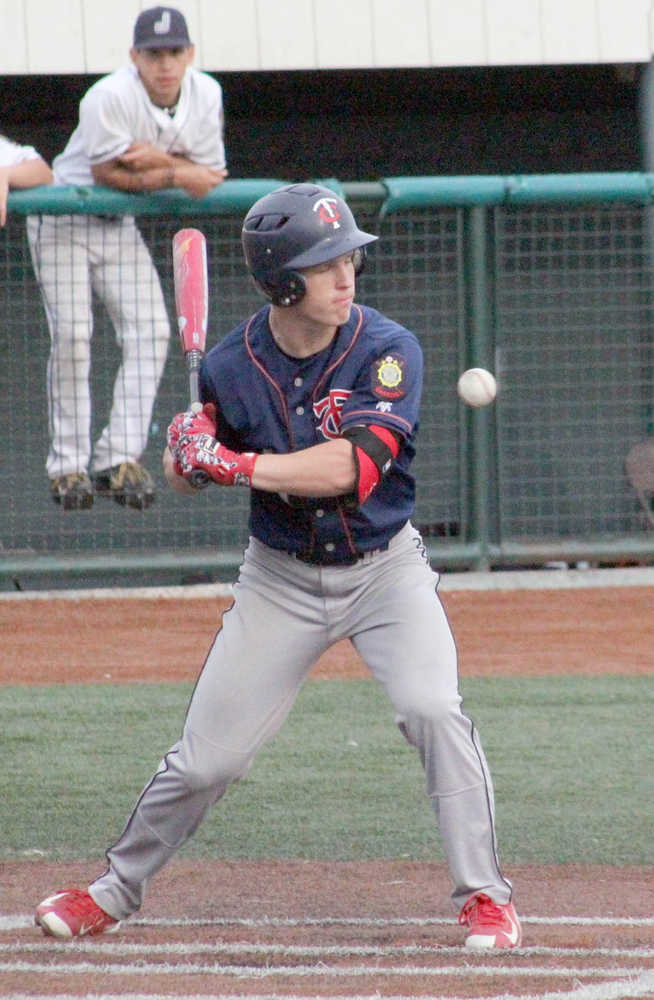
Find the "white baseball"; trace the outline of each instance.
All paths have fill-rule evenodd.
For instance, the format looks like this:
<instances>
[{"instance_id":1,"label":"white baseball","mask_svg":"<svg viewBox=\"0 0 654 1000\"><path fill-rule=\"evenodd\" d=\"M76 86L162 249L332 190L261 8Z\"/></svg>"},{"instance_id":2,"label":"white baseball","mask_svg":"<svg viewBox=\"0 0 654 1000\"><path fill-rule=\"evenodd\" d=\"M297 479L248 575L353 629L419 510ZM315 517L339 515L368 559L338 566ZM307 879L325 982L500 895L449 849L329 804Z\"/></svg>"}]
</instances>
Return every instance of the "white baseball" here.
<instances>
[{"instance_id":1,"label":"white baseball","mask_svg":"<svg viewBox=\"0 0 654 1000\"><path fill-rule=\"evenodd\" d=\"M494 401L497 393L497 384L494 375L486 369L475 367L464 371L460 376L457 383L457 392L461 399L470 406L478 408L489 404Z\"/></svg>"}]
</instances>

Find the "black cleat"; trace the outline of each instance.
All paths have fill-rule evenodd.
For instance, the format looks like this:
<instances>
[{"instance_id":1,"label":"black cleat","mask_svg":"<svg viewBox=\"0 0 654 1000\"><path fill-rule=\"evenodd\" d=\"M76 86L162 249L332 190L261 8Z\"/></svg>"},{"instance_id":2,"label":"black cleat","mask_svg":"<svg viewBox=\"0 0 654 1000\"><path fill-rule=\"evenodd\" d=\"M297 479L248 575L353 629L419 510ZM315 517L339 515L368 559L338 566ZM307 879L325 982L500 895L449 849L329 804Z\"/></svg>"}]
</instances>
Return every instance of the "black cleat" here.
<instances>
[{"instance_id":1,"label":"black cleat","mask_svg":"<svg viewBox=\"0 0 654 1000\"><path fill-rule=\"evenodd\" d=\"M97 495L111 498L120 505L142 510L147 509L155 501L155 484L149 472L137 462L124 462L109 469L93 474L93 484Z\"/></svg>"},{"instance_id":2,"label":"black cleat","mask_svg":"<svg viewBox=\"0 0 654 1000\"><path fill-rule=\"evenodd\" d=\"M94 501L94 493L91 481L86 473L74 473L50 479L50 486L51 495L54 502L60 505L66 510L79 510L91 508Z\"/></svg>"}]
</instances>

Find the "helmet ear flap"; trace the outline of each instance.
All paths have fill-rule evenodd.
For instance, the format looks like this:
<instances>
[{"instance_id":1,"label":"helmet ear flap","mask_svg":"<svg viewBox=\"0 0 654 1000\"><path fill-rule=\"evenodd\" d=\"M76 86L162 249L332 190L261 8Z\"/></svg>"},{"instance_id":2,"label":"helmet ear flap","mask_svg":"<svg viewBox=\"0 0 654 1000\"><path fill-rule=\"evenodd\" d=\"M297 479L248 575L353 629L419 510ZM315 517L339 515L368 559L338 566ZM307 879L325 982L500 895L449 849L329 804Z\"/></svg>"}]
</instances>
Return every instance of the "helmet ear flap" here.
<instances>
[{"instance_id":1,"label":"helmet ear flap","mask_svg":"<svg viewBox=\"0 0 654 1000\"><path fill-rule=\"evenodd\" d=\"M273 304L282 307L289 307L296 304L303 298L306 293L306 283L302 274L297 271L290 271L283 272L270 290L270 297Z\"/></svg>"},{"instance_id":2,"label":"helmet ear flap","mask_svg":"<svg viewBox=\"0 0 654 1000\"><path fill-rule=\"evenodd\" d=\"M275 282L265 282L258 278L251 272L251 278L256 288L276 306L287 307L294 305L302 299L306 293L306 285L304 277L298 271L288 271L282 273Z\"/></svg>"},{"instance_id":3,"label":"helmet ear flap","mask_svg":"<svg viewBox=\"0 0 654 1000\"><path fill-rule=\"evenodd\" d=\"M352 260L354 266L355 276L359 276L362 272L364 270L367 258L367 251L365 246L361 246L354 249Z\"/></svg>"}]
</instances>

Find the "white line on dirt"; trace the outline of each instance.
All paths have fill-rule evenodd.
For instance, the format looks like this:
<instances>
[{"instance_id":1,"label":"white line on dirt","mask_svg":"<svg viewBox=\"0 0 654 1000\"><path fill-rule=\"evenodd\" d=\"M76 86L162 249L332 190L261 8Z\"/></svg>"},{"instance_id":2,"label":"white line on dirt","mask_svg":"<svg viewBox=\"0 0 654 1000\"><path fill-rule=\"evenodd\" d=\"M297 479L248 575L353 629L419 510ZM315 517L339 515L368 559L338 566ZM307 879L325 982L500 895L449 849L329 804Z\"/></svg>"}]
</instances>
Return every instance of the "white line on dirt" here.
<instances>
[{"instance_id":1,"label":"white line on dirt","mask_svg":"<svg viewBox=\"0 0 654 1000\"><path fill-rule=\"evenodd\" d=\"M633 980L624 980L596 985L581 986L565 993L560 992L543 994L504 994L493 996L487 996L485 1000L626 1000L632 998L640 1000L654 996L654 974L646 973ZM3 1000L80 1000L79 994L35 995L13 993L2 995ZM113 994L87 993L84 1000L152 1000L152 994L129 993ZM306 995L276 994L239 994L238 1000L307 1000ZM166 1000L235 1000L233 994L215 994L209 995L191 994L178 995L166 994ZM346 996L325 996L324 1000L380 1000L380 993L356 995L350 993ZM475 998L456 997L448 992L447 996L421 996L420 1000L475 1000ZM383 1000L407 1000L406 994L400 996L386 996ZM319 994L313 994L311 1000L323 1000Z\"/></svg>"},{"instance_id":2,"label":"white line on dirt","mask_svg":"<svg viewBox=\"0 0 654 1000\"><path fill-rule=\"evenodd\" d=\"M190 955L194 954L285 955L289 957L361 957L420 956L471 955L461 946L419 945L389 946L358 945L344 946L336 945L312 946L213 941L208 943L192 942L175 942L142 944L92 939L64 941L41 937L37 942L20 943L14 941L0 944L0 953L23 954L68 952L101 953L109 957L128 955ZM579 948L533 946L519 948L520 956L551 956L571 958L585 958L654 959L654 948Z\"/></svg>"},{"instance_id":3,"label":"white line on dirt","mask_svg":"<svg viewBox=\"0 0 654 1000\"><path fill-rule=\"evenodd\" d=\"M193 973L231 976L254 979L277 975L335 977L370 975L370 966L332 967L319 960L315 965L260 967L183 962L179 963L95 964L84 961L60 963L55 960L65 950L69 956L104 952L107 958L149 953L153 955L226 954L283 954L309 958L336 957L450 956L467 954L462 947L390 946L316 947L217 943L212 945L174 943L155 945L86 940L65 943L43 938L40 942L0 943L0 953L9 952L13 955L48 951L55 961L46 963L25 961L0 962L0 972L66 973L83 976L99 972L139 975L157 973L172 975ZM481 977L504 975L525 980L541 975L562 978L574 977L577 985L570 991L518 995L506 993L490 996L487 1000L641 1000L654 997L654 970L647 968L558 967L477 965L461 966L399 966L375 967L375 975L408 977L430 975L436 977L469 975L472 971ZM238 926L249 927L354 925L359 926L386 926L454 924L455 920L444 918L397 918L392 920L348 918L262 919L243 918L207 920L138 919L131 922L141 927ZM654 959L654 949L632 948L550 948L539 946L519 949L520 957L613 958L621 961ZM547 917L530 916L522 919L535 924L572 924L606 926L652 926L653 918ZM79 993L38 996L3 992L0 985L0 1000L79 1000ZM0 916L0 931L12 931L33 925L31 916ZM151 996L140 994L86 994L86 1000L152 1000ZM291 994L239 994L239 1000L307 1000ZM204 996L167 994L167 1000L235 1000L231 994ZM379 995L364 994L339 998L315 993L311 1000L379 1000ZM454 997L449 993L445 996L422 997L421 1000L475 1000L474 996ZM388 997L384 1000L406 1000L406 993L401 997ZM589 979L601 979L598 983L581 982Z\"/></svg>"},{"instance_id":4,"label":"white line on dirt","mask_svg":"<svg viewBox=\"0 0 654 1000\"><path fill-rule=\"evenodd\" d=\"M493 977L509 975L514 979L541 977L555 978L600 979L604 981L616 977L626 979L644 975L649 970L640 968L572 967L553 968L548 966L482 965L417 966L407 965L386 966L356 965L330 966L322 962L309 965L252 966L186 962L172 963L95 963L83 961L73 962L18 962L0 962L0 972L16 973L63 974L87 975L91 974L149 976L156 975L216 975L241 978L258 979L280 976L291 978L317 977L322 978L337 978L370 976L373 971L375 976L432 977L437 978L475 975Z\"/></svg>"},{"instance_id":5,"label":"white line on dirt","mask_svg":"<svg viewBox=\"0 0 654 1000\"><path fill-rule=\"evenodd\" d=\"M456 919L432 917L380 918L326 917L319 918L219 918L194 919L186 918L131 918L127 926L150 927L245 927L249 928L350 926L367 927L415 927L453 925L457 923ZM559 916L546 917L521 915L521 924L537 924L555 926L564 925L622 927L654 927L654 917L605 917ZM33 926L34 920L33 915L17 914L13 915L0 915L0 932L11 931Z\"/></svg>"},{"instance_id":6,"label":"white line on dirt","mask_svg":"<svg viewBox=\"0 0 654 1000\"><path fill-rule=\"evenodd\" d=\"M425 917L421 918L349 918L335 917L307 918L214 918L210 920L173 920L168 918L136 919L130 922L139 926L204 926L208 925L266 927L286 926L290 927L303 926L330 926L334 925L372 927L403 926L429 926L456 925L458 921L454 918ZM552 917L524 916L520 915L521 923L557 925L630 926L654 926L654 918L617 918L564 916Z\"/></svg>"},{"instance_id":7,"label":"white line on dirt","mask_svg":"<svg viewBox=\"0 0 654 1000\"><path fill-rule=\"evenodd\" d=\"M334 917L312 918L265 918L245 918L175 919L169 918L131 919L130 924L138 926L214 926L276 927L319 926L359 926L363 927L430 926L457 925L457 919L432 917L418 918L356 918ZM641 927L654 926L654 918L606 918L563 916L555 917L521 916L521 924L527 923L555 925L566 925L626 926Z\"/></svg>"}]
</instances>

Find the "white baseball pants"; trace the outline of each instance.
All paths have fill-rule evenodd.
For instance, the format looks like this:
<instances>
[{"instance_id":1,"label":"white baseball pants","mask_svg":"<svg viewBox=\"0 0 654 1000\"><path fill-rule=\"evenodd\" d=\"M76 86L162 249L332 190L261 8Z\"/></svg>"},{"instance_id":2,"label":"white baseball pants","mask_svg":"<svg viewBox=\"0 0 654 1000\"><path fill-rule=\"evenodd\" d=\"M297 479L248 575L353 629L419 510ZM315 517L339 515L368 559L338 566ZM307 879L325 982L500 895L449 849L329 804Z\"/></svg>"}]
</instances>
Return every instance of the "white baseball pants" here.
<instances>
[{"instance_id":1,"label":"white baseball pants","mask_svg":"<svg viewBox=\"0 0 654 1000\"><path fill-rule=\"evenodd\" d=\"M28 217L27 231L34 269L41 288L51 339L51 349L47 373L50 439L46 468L50 478L78 472L103 470L125 461L137 461L146 445L153 404L166 359L170 328L159 277L132 216L103 217L78 215ZM90 436L92 403L89 386L93 325L92 292L104 303L115 330L117 342L123 354L115 379L110 417L92 451Z\"/></svg>"}]
</instances>

